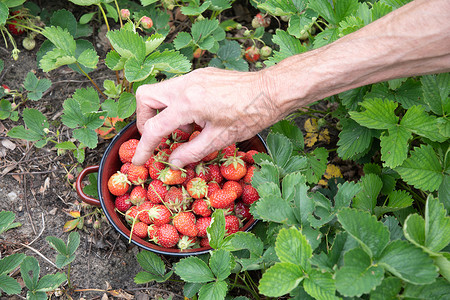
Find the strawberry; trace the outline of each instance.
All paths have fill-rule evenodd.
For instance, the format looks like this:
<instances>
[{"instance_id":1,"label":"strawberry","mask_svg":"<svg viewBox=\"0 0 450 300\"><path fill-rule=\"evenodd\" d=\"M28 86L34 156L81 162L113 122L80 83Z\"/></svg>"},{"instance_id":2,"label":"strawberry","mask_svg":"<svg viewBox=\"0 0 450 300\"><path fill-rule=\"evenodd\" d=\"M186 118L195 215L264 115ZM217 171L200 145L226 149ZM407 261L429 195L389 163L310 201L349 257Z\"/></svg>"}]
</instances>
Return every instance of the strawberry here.
<instances>
[{"instance_id":1,"label":"strawberry","mask_svg":"<svg viewBox=\"0 0 450 300\"><path fill-rule=\"evenodd\" d=\"M201 126L196 123L194 123L193 126L193 131L200 131L200 133L203 129Z\"/></svg>"},{"instance_id":2,"label":"strawberry","mask_svg":"<svg viewBox=\"0 0 450 300\"><path fill-rule=\"evenodd\" d=\"M156 225L159 226L169 223L171 220L172 213L171 212L168 208L161 204L156 204L147 211L148 216L151 222Z\"/></svg>"},{"instance_id":3,"label":"strawberry","mask_svg":"<svg viewBox=\"0 0 450 300\"><path fill-rule=\"evenodd\" d=\"M234 210L235 214L239 219L246 220L247 220L253 217L252 216L250 212L249 207L247 206L242 202L236 202L235 205Z\"/></svg>"},{"instance_id":4,"label":"strawberry","mask_svg":"<svg viewBox=\"0 0 450 300\"><path fill-rule=\"evenodd\" d=\"M136 150L136 148L139 142L139 140L135 139L129 139L120 145L119 150L119 156L120 160L124 163L129 162L131 162Z\"/></svg>"},{"instance_id":5,"label":"strawberry","mask_svg":"<svg viewBox=\"0 0 450 300\"><path fill-rule=\"evenodd\" d=\"M170 224L165 224L160 226L159 226L154 236L153 241L162 247L166 248L170 248L175 246L178 243L179 239L179 234L174 226Z\"/></svg>"},{"instance_id":6,"label":"strawberry","mask_svg":"<svg viewBox=\"0 0 450 300\"><path fill-rule=\"evenodd\" d=\"M192 204L191 210L197 215L205 217L210 216L212 212L207 202L203 199L196 199Z\"/></svg>"},{"instance_id":7,"label":"strawberry","mask_svg":"<svg viewBox=\"0 0 450 300\"><path fill-rule=\"evenodd\" d=\"M205 162L211 161L217 157L219 153L219 150L218 152L217 150L212 152L206 156L202 158L202 161Z\"/></svg>"},{"instance_id":8,"label":"strawberry","mask_svg":"<svg viewBox=\"0 0 450 300\"><path fill-rule=\"evenodd\" d=\"M213 181L208 183L208 189L207 196L208 198L211 197L212 194L216 191L221 189L221 188L217 182L213 182Z\"/></svg>"},{"instance_id":9,"label":"strawberry","mask_svg":"<svg viewBox=\"0 0 450 300\"><path fill-rule=\"evenodd\" d=\"M177 244L177 246L181 251L192 248L196 245L196 237L192 237L180 234L179 240Z\"/></svg>"},{"instance_id":10,"label":"strawberry","mask_svg":"<svg viewBox=\"0 0 450 300\"><path fill-rule=\"evenodd\" d=\"M172 145L171 143L170 150L173 151L177 148L183 144L183 142L174 142Z\"/></svg>"},{"instance_id":11,"label":"strawberry","mask_svg":"<svg viewBox=\"0 0 450 300\"><path fill-rule=\"evenodd\" d=\"M222 174L221 174L219 165L215 164L212 164L207 167L209 167L210 175L210 180L215 182L220 183L222 182L223 178Z\"/></svg>"},{"instance_id":12,"label":"strawberry","mask_svg":"<svg viewBox=\"0 0 450 300\"><path fill-rule=\"evenodd\" d=\"M145 16L140 19L140 22L143 28L148 29L149 29L153 26L153 22L151 18L146 16Z\"/></svg>"},{"instance_id":13,"label":"strawberry","mask_svg":"<svg viewBox=\"0 0 450 300\"><path fill-rule=\"evenodd\" d=\"M186 189L190 196L195 199L200 199L205 197L207 193L207 184L202 178L196 177L192 179L187 183Z\"/></svg>"},{"instance_id":14,"label":"strawberry","mask_svg":"<svg viewBox=\"0 0 450 300\"><path fill-rule=\"evenodd\" d=\"M260 56L259 50L258 48L254 46L249 46L251 47L246 48L245 53L245 58L248 62L253 63L259 60Z\"/></svg>"},{"instance_id":15,"label":"strawberry","mask_svg":"<svg viewBox=\"0 0 450 300\"><path fill-rule=\"evenodd\" d=\"M191 212L182 211L175 215L173 219L173 224L175 227L181 234L193 237L197 236L199 230L195 227L196 219L193 213Z\"/></svg>"},{"instance_id":16,"label":"strawberry","mask_svg":"<svg viewBox=\"0 0 450 300\"><path fill-rule=\"evenodd\" d=\"M143 184L148 178L149 174L148 170L144 165L138 166L131 164L128 170L128 179L132 184L139 185Z\"/></svg>"},{"instance_id":17,"label":"strawberry","mask_svg":"<svg viewBox=\"0 0 450 300\"><path fill-rule=\"evenodd\" d=\"M127 9L121 9L120 12L120 16L122 20L127 20L130 16L130 11Z\"/></svg>"},{"instance_id":18,"label":"strawberry","mask_svg":"<svg viewBox=\"0 0 450 300\"><path fill-rule=\"evenodd\" d=\"M197 131L193 131L189 137L188 141L190 141L196 137L201 133L200 131L196 130Z\"/></svg>"},{"instance_id":19,"label":"strawberry","mask_svg":"<svg viewBox=\"0 0 450 300\"><path fill-rule=\"evenodd\" d=\"M139 238L144 239L148 237L148 225L142 222L136 222L133 227L132 230L132 235L139 237Z\"/></svg>"},{"instance_id":20,"label":"strawberry","mask_svg":"<svg viewBox=\"0 0 450 300\"><path fill-rule=\"evenodd\" d=\"M138 206L147 200L147 191L144 187L140 186L135 186L132 190L130 194L130 202L133 204Z\"/></svg>"},{"instance_id":21,"label":"strawberry","mask_svg":"<svg viewBox=\"0 0 450 300\"><path fill-rule=\"evenodd\" d=\"M212 218L210 217L203 217L197 219L196 225L195 225L198 231L198 232L197 236L202 237L206 237L207 235L206 229L208 228L211 222Z\"/></svg>"},{"instance_id":22,"label":"strawberry","mask_svg":"<svg viewBox=\"0 0 450 300\"><path fill-rule=\"evenodd\" d=\"M137 217L138 217L139 211L138 207L136 206L132 206L131 208L126 211L125 216L125 220L128 222L126 223L132 224Z\"/></svg>"},{"instance_id":23,"label":"strawberry","mask_svg":"<svg viewBox=\"0 0 450 300\"><path fill-rule=\"evenodd\" d=\"M177 142L183 142L188 141L191 134L187 132L185 132L179 129L177 129L172 132L172 139Z\"/></svg>"},{"instance_id":24,"label":"strawberry","mask_svg":"<svg viewBox=\"0 0 450 300\"><path fill-rule=\"evenodd\" d=\"M210 204L212 207L220 209L221 208L227 208L237 197L236 192L232 190L218 189L220 190L215 191L210 197Z\"/></svg>"},{"instance_id":25,"label":"strawberry","mask_svg":"<svg viewBox=\"0 0 450 300\"><path fill-rule=\"evenodd\" d=\"M163 182L157 179L156 179L152 181L151 181L148 187L147 194L148 201L157 204L162 202L167 194L168 190L167 186L163 184Z\"/></svg>"},{"instance_id":26,"label":"strawberry","mask_svg":"<svg viewBox=\"0 0 450 300\"><path fill-rule=\"evenodd\" d=\"M165 204L170 210L180 212L178 211L186 210L191 202L192 198L190 198L186 191L184 189L176 187L171 187L166 195L164 199Z\"/></svg>"},{"instance_id":27,"label":"strawberry","mask_svg":"<svg viewBox=\"0 0 450 300\"><path fill-rule=\"evenodd\" d=\"M154 224L150 224L149 226L148 224L148 235L150 240L153 240L155 235L158 228L158 226Z\"/></svg>"},{"instance_id":28,"label":"strawberry","mask_svg":"<svg viewBox=\"0 0 450 300\"><path fill-rule=\"evenodd\" d=\"M257 191L253 186L249 185L245 185L243 189L242 199L243 203L250 205L259 199L259 195Z\"/></svg>"},{"instance_id":29,"label":"strawberry","mask_svg":"<svg viewBox=\"0 0 450 300\"><path fill-rule=\"evenodd\" d=\"M120 172L124 174L128 174L128 171L131 165L131 164L132 163L128 162L124 164L123 164L120 169Z\"/></svg>"},{"instance_id":30,"label":"strawberry","mask_svg":"<svg viewBox=\"0 0 450 300\"><path fill-rule=\"evenodd\" d=\"M234 212L234 208L235 204L234 201L232 202L225 208L224 209L224 213L225 215L229 215L233 213Z\"/></svg>"},{"instance_id":31,"label":"strawberry","mask_svg":"<svg viewBox=\"0 0 450 300\"><path fill-rule=\"evenodd\" d=\"M200 49L202 48L197 48L194 52L193 54L194 58L198 58L197 59L201 57L205 52L205 50Z\"/></svg>"},{"instance_id":32,"label":"strawberry","mask_svg":"<svg viewBox=\"0 0 450 300\"><path fill-rule=\"evenodd\" d=\"M226 157L233 156L235 154L236 150L236 144L232 144L226 147L222 150L223 158L228 158Z\"/></svg>"},{"instance_id":33,"label":"strawberry","mask_svg":"<svg viewBox=\"0 0 450 300\"><path fill-rule=\"evenodd\" d=\"M153 223L153 220L151 220L148 211L156 205L148 201L144 201L141 205L138 206L138 212L139 210L138 217L139 221L143 222L148 225Z\"/></svg>"},{"instance_id":34,"label":"strawberry","mask_svg":"<svg viewBox=\"0 0 450 300\"><path fill-rule=\"evenodd\" d=\"M246 174L243 178L243 182L247 184L251 184L253 175L256 168L254 165L252 165L247 168L247 172Z\"/></svg>"},{"instance_id":35,"label":"strawberry","mask_svg":"<svg viewBox=\"0 0 450 300\"><path fill-rule=\"evenodd\" d=\"M227 157L224 163L220 166L220 169L221 173L225 179L230 180L238 181L240 179L244 177L247 172L247 168L244 162L241 157L242 156L238 156L234 155L234 156Z\"/></svg>"},{"instance_id":36,"label":"strawberry","mask_svg":"<svg viewBox=\"0 0 450 300\"><path fill-rule=\"evenodd\" d=\"M152 157L150 157L148 161L144 164L148 169L149 175L151 179L158 179L158 177L163 169L165 169L165 167L164 163L161 162L156 160L154 156Z\"/></svg>"},{"instance_id":37,"label":"strawberry","mask_svg":"<svg viewBox=\"0 0 450 300\"><path fill-rule=\"evenodd\" d=\"M225 218L225 223L226 235L230 235L240 230L240 223L238 218L236 216L232 215L226 215Z\"/></svg>"},{"instance_id":38,"label":"strawberry","mask_svg":"<svg viewBox=\"0 0 450 300\"><path fill-rule=\"evenodd\" d=\"M237 198L241 197L242 193L243 193L243 189L240 183L236 181L233 181L229 180L231 181L226 181L223 186L223 189L226 190L231 190L235 192L237 196Z\"/></svg>"},{"instance_id":39,"label":"strawberry","mask_svg":"<svg viewBox=\"0 0 450 300\"><path fill-rule=\"evenodd\" d=\"M155 156L155 160L157 161L164 162L168 162L170 155L172 152L172 150L168 148L169 149L163 149L159 151L158 152Z\"/></svg>"},{"instance_id":40,"label":"strawberry","mask_svg":"<svg viewBox=\"0 0 450 300\"><path fill-rule=\"evenodd\" d=\"M198 177L202 178L205 182L209 182L211 178L210 173L209 167L204 164L205 163L200 162L196 167L195 170L196 173L196 177Z\"/></svg>"},{"instance_id":41,"label":"strawberry","mask_svg":"<svg viewBox=\"0 0 450 300\"><path fill-rule=\"evenodd\" d=\"M108 188L111 193L112 194L116 196L120 196L126 193L128 190L131 184L128 179L126 174L124 174L118 171L111 176L108 181Z\"/></svg>"},{"instance_id":42,"label":"strawberry","mask_svg":"<svg viewBox=\"0 0 450 300\"><path fill-rule=\"evenodd\" d=\"M185 181L186 177L186 174L180 170L173 170L169 167L167 167L161 171L158 177L158 179L162 181L164 184L173 185L181 184Z\"/></svg>"},{"instance_id":43,"label":"strawberry","mask_svg":"<svg viewBox=\"0 0 450 300\"><path fill-rule=\"evenodd\" d=\"M206 237L201 239L199 245L200 243L200 247L210 247L209 241L210 240Z\"/></svg>"},{"instance_id":44,"label":"strawberry","mask_svg":"<svg viewBox=\"0 0 450 300\"><path fill-rule=\"evenodd\" d=\"M1 85L4 90L4 93L8 94L12 91L11 90L6 84L3 84Z\"/></svg>"},{"instance_id":45,"label":"strawberry","mask_svg":"<svg viewBox=\"0 0 450 300\"><path fill-rule=\"evenodd\" d=\"M124 195L116 197L115 202L115 208L121 212L126 212L132 205L131 201L130 200L130 195L129 193L125 193Z\"/></svg>"},{"instance_id":46,"label":"strawberry","mask_svg":"<svg viewBox=\"0 0 450 300\"><path fill-rule=\"evenodd\" d=\"M171 141L166 137L162 138L162 139L157 147L157 149L161 150L164 149L168 149L170 147Z\"/></svg>"},{"instance_id":47,"label":"strawberry","mask_svg":"<svg viewBox=\"0 0 450 300\"><path fill-rule=\"evenodd\" d=\"M255 163L253 157L253 155L260 153L259 152L255 150L250 150L248 151L247 151L243 157L243 160L246 162L250 164L254 164Z\"/></svg>"},{"instance_id":48,"label":"strawberry","mask_svg":"<svg viewBox=\"0 0 450 300\"><path fill-rule=\"evenodd\" d=\"M16 25L18 24L17 20L16 20L12 19L14 20L9 21L14 24L8 24L8 29L10 33L17 36L22 35L25 31L25 29L23 27L19 26Z\"/></svg>"},{"instance_id":49,"label":"strawberry","mask_svg":"<svg viewBox=\"0 0 450 300\"><path fill-rule=\"evenodd\" d=\"M182 184L186 189L188 182L192 179L196 177L196 176L195 172L193 168L189 166L188 166L186 168L185 166L186 175L186 179Z\"/></svg>"}]
</instances>

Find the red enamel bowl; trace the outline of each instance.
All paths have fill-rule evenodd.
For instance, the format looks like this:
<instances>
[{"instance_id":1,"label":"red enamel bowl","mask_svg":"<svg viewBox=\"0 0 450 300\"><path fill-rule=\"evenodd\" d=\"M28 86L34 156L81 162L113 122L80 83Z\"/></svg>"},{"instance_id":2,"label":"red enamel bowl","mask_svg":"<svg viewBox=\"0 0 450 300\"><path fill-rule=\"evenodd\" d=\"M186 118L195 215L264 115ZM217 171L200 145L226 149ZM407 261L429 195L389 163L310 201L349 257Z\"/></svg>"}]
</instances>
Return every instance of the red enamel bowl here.
<instances>
[{"instance_id":1,"label":"red enamel bowl","mask_svg":"<svg viewBox=\"0 0 450 300\"><path fill-rule=\"evenodd\" d=\"M127 226L123 216L115 211L115 197L108 191L107 183L110 176L120 170L122 163L119 158L118 152L121 144L130 139L141 139L135 122L128 125L119 133L114 137L104 153L99 166L97 165L87 167L81 171L76 180L76 190L80 198L87 203L96 206L101 206L107 218L114 228L125 238L129 240L130 234L130 230ZM153 243L137 237L133 235L130 241L143 249L165 255L180 256L198 255L206 253L210 251L211 247L206 247L182 250L174 248L163 248ZM98 192L99 200L85 194L82 189L82 182L87 175L98 171ZM267 146L259 134L250 139L236 144L241 151L255 150L259 152L267 153ZM250 231L257 221L252 218L245 223L241 231Z\"/></svg>"}]
</instances>

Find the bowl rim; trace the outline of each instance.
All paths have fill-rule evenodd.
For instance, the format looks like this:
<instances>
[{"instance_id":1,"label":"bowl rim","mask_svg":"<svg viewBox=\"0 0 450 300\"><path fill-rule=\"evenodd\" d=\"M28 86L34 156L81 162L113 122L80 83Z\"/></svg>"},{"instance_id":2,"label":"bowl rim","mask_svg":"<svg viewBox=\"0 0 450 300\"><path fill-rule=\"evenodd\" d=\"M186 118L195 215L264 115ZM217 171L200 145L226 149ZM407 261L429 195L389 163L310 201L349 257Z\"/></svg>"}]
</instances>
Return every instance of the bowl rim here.
<instances>
[{"instance_id":1,"label":"bowl rim","mask_svg":"<svg viewBox=\"0 0 450 300\"><path fill-rule=\"evenodd\" d=\"M120 235L130 241L137 246L148 251L154 252L158 254L164 255L177 256L182 257L194 255L199 255L207 253L213 250L213 248L208 248L201 250L196 251L195 252L196 248L190 249L186 249L192 251L182 251L180 250L175 252L161 250L154 248L149 247L143 244L138 240L142 240L137 237L130 238L129 234L123 231L115 222L110 214L106 205L103 197L101 181L105 167L106 159L112 150L115 145L119 140L125 133L129 129L136 124L135 120L128 124L112 139L104 153L100 162L98 173L97 184L97 189L100 203L103 211L105 215L109 222ZM253 218L248 221L254 220L244 231L249 231L255 226L258 220ZM254 136L257 137L267 151L268 148L266 143L259 133ZM158 248L160 246L154 245ZM141 241L145 242L144 240Z\"/></svg>"}]
</instances>

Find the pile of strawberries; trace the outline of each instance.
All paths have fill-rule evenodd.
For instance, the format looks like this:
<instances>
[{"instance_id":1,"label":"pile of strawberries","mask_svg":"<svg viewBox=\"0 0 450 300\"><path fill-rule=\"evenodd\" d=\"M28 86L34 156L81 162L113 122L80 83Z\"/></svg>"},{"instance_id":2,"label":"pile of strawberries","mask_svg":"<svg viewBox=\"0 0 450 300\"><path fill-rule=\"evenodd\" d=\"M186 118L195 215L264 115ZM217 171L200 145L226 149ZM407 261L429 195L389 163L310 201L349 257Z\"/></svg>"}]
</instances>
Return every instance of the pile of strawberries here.
<instances>
[{"instance_id":1,"label":"pile of strawberries","mask_svg":"<svg viewBox=\"0 0 450 300\"><path fill-rule=\"evenodd\" d=\"M241 151L233 144L221 150L209 154L200 161L188 165L182 170L172 170L168 163L169 156L174 149L183 143L191 140L199 134L201 129L195 130L190 134L177 129L161 141L151 158L142 166L133 165L131 161L139 141L131 138L120 145L119 156L122 163L121 169L110 177L108 183L109 190L115 197L115 207L118 212L124 215L131 229L132 235L155 243L165 248L177 247L181 250L209 246L206 230L211 222L211 214L216 209L224 209L227 235L237 232L243 227L244 222L252 217L248 206L259 199L258 191L250 185L255 167L253 157L258 151L252 150L245 152Z\"/></svg>"}]
</instances>

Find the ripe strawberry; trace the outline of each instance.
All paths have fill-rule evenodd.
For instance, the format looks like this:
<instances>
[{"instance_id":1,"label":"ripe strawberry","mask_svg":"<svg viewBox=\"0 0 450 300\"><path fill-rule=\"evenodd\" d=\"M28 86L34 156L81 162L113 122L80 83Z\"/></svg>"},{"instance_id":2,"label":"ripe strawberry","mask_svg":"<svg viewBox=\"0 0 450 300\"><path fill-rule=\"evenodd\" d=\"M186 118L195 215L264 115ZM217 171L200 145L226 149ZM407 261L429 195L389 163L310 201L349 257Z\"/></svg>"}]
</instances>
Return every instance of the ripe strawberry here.
<instances>
[{"instance_id":1,"label":"ripe strawberry","mask_svg":"<svg viewBox=\"0 0 450 300\"><path fill-rule=\"evenodd\" d=\"M223 189L226 190L231 190L235 192L237 196L237 198L241 197L242 193L243 193L243 189L240 183L236 181L233 181L229 180L231 181L226 181L223 186Z\"/></svg>"},{"instance_id":2,"label":"ripe strawberry","mask_svg":"<svg viewBox=\"0 0 450 300\"><path fill-rule=\"evenodd\" d=\"M206 230L209 226L211 222L212 218L210 217L201 217L203 218L198 218L195 226L198 230L198 232L197 236L202 237L207 237L207 233Z\"/></svg>"},{"instance_id":3,"label":"ripe strawberry","mask_svg":"<svg viewBox=\"0 0 450 300\"><path fill-rule=\"evenodd\" d=\"M150 240L153 240L158 228L158 226L154 224L150 224L149 226L148 224L148 236Z\"/></svg>"},{"instance_id":4,"label":"ripe strawberry","mask_svg":"<svg viewBox=\"0 0 450 300\"><path fill-rule=\"evenodd\" d=\"M124 174L120 172L116 172L109 178L108 183L108 188L111 193L112 194L116 196L120 196L126 193L128 190L131 184L128 179L126 174Z\"/></svg>"},{"instance_id":5,"label":"ripe strawberry","mask_svg":"<svg viewBox=\"0 0 450 300\"><path fill-rule=\"evenodd\" d=\"M179 239L179 234L174 226L170 224L165 224L160 226L159 226L154 236L153 241L162 247L166 248L170 248L175 246L178 243Z\"/></svg>"},{"instance_id":6,"label":"ripe strawberry","mask_svg":"<svg viewBox=\"0 0 450 300\"><path fill-rule=\"evenodd\" d=\"M203 199L196 199L192 204L191 210L197 215L204 217L210 216L212 213L211 209L210 209L207 201Z\"/></svg>"},{"instance_id":7,"label":"ripe strawberry","mask_svg":"<svg viewBox=\"0 0 450 300\"><path fill-rule=\"evenodd\" d=\"M244 162L240 156L231 156L226 159L224 163L220 166L220 169L221 173L225 179L237 181L244 177L247 172L247 168Z\"/></svg>"},{"instance_id":8,"label":"ripe strawberry","mask_svg":"<svg viewBox=\"0 0 450 300\"><path fill-rule=\"evenodd\" d=\"M148 161L144 164L148 169L149 175L151 179L158 179L158 175L159 176L161 171L167 167L161 162L156 160L154 156L152 157L150 157Z\"/></svg>"},{"instance_id":9,"label":"ripe strawberry","mask_svg":"<svg viewBox=\"0 0 450 300\"><path fill-rule=\"evenodd\" d=\"M19 26L16 25L18 24L17 20L12 19L10 22L15 24L8 24L8 29L10 33L17 36L22 35L25 31L25 29L23 27Z\"/></svg>"},{"instance_id":10,"label":"ripe strawberry","mask_svg":"<svg viewBox=\"0 0 450 300\"><path fill-rule=\"evenodd\" d=\"M200 199L205 197L207 193L207 184L202 178L196 177L192 179L187 183L186 189L190 196L195 199Z\"/></svg>"},{"instance_id":11,"label":"ripe strawberry","mask_svg":"<svg viewBox=\"0 0 450 300\"><path fill-rule=\"evenodd\" d=\"M132 230L132 236L136 236L142 239L144 239L148 237L148 225L142 222L136 222L133 227Z\"/></svg>"},{"instance_id":12,"label":"ripe strawberry","mask_svg":"<svg viewBox=\"0 0 450 300\"><path fill-rule=\"evenodd\" d=\"M212 181L208 183L208 189L207 196L208 198L211 197L212 194L216 191L221 189L221 188L217 182L214 182Z\"/></svg>"},{"instance_id":13,"label":"ripe strawberry","mask_svg":"<svg viewBox=\"0 0 450 300\"><path fill-rule=\"evenodd\" d=\"M120 172L124 174L128 174L128 171L131 165L131 164L132 163L128 162L124 164L123 164L120 169Z\"/></svg>"},{"instance_id":14,"label":"ripe strawberry","mask_svg":"<svg viewBox=\"0 0 450 300\"><path fill-rule=\"evenodd\" d=\"M199 245L200 243L200 247L210 247L209 241L210 240L206 237L201 239Z\"/></svg>"},{"instance_id":15,"label":"ripe strawberry","mask_svg":"<svg viewBox=\"0 0 450 300\"><path fill-rule=\"evenodd\" d=\"M191 212L182 211L175 215L173 219L173 224L175 227L181 234L193 237L197 236L199 230L195 227L196 219L193 213Z\"/></svg>"},{"instance_id":16,"label":"ripe strawberry","mask_svg":"<svg viewBox=\"0 0 450 300\"><path fill-rule=\"evenodd\" d=\"M248 62L253 63L259 60L260 56L259 50L258 48L254 46L249 46L251 47L246 48L245 53L245 57Z\"/></svg>"},{"instance_id":17,"label":"ripe strawberry","mask_svg":"<svg viewBox=\"0 0 450 300\"><path fill-rule=\"evenodd\" d=\"M158 177L158 179L162 181L164 184L173 185L181 184L185 181L186 177L186 174L180 170L173 170L169 167L167 167L161 171Z\"/></svg>"},{"instance_id":18,"label":"ripe strawberry","mask_svg":"<svg viewBox=\"0 0 450 300\"><path fill-rule=\"evenodd\" d=\"M225 223L226 235L229 235L239 231L240 225L239 219L236 216L232 215L226 215L225 218Z\"/></svg>"},{"instance_id":19,"label":"ripe strawberry","mask_svg":"<svg viewBox=\"0 0 450 300\"><path fill-rule=\"evenodd\" d=\"M149 218L152 223L158 226L169 223L171 219L172 214L168 208L161 204L157 204L155 205L149 209L147 213Z\"/></svg>"},{"instance_id":20,"label":"ripe strawberry","mask_svg":"<svg viewBox=\"0 0 450 300\"><path fill-rule=\"evenodd\" d=\"M234 155L237 149L236 148L236 144L232 144L226 147L222 150L223 158L228 158L226 157L232 156Z\"/></svg>"},{"instance_id":21,"label":"ripe strawberry","mask_svg":"<svg viewBox=\"0 0 450 300\"><path fill-rule=\"evenodd\" d=\"M170 147L171 141L171 140L166 137L162 138L162 139L157 147L157 149L161 150L164 149L168 149Z\"/></svg>"},{"instance_id":22,"label":"ripe strawberry","mask_svg":"<svg viewBox=\"0 0 450 300\"><path fill-rule=\"evenodd\" d=\"M147 191L144 187L140 186L135 186L132 190L130 194L130 199L131 203L138 206L147 200Z\"/></svg>"},{"instance_id":23,"label":"ripe strawberry","mask_svg":"<svg viewBox=\"0 0 450 300\"><path fill-rule=\"evenodd\" d=\"M132 206L131 208L126 211L125 216L125 220L128 222L126 223L132 224L137 217L138 217L139 211L138 207L136 206Z\"/></svg>"},{"instance_id":24,"label":"ripe strawberry","mask_svg":"<svg viewBox=\"0 0 450 300\"><path fill-rule=\"evenodd\" d=\"M9 94L11 91L11 89L5 84L3 84L1 85L4 90L4 92L5 94Z\"/></svg>"},{"instance_id":25,"label":"ripe strawberry","mask_svg":"<svg viewBox=\"0 0 450 300\"><path fill-rule=\"evenodd\" d=\"M196 246L197 239L196 237L192 237L180 234L179 237L179 242L178 240L177 246L181 251L192 248L195 246Z\"/></svg>"},{"instance_id":26,"label":"ripe strawberry","mask_svg":"<svg viewBox=\"0 0 450 300\"><path fill-rule=\"evenodd\" d=\"M202 158L202 161L205 162L211 161L217 157L219 153L219 151L214 151L212 152L206 156Z\"/></svg>"},{"instance_id":27,"label":"ripe strawberry","mask_svg":"<svg viewBox=\"0 0 450 300\"><path fill-rule=\"evenodd\" d=\"M235 214L239 219L243 220L247 220L251 218L252 218L249 207L247 206L242 202L236 202L235 205L234 210Z\"/></svg>"},{"instance_id":28,"label":"ripe strawberry","mask_svg":"<svg viewBox=\"0 0 450 300\"><path fill-rule=\"evenodd\" d=\"M148 187L147 194L148 201L149 201L156 204L161 203L164 199L168 192L168 187L161 182L160 180L156 179L152 181L151 181Z\"/></svg>"},{"instance_id":29,"label":"ripe strawberry","mask_svg":"<svg viewBox=\"0 0 450 300\"><path fill-rule=\"evenodd\" d=\"M170 149L172 151L173 151L177 148L183 144L185 143L182 142L175 142L171 144Z\"/></svg>"},{"instance_id":30,"label":"ripe strawberry","mask_svg":"<svg viewBox=\"0 0 450 300\"><path fill-rule=\"evenodd\" d=\"M215 191L210 197L210 204L212 207L220 209L221 208L227 208L237 197L236 193L232 190L218 189L220 190Z\"/></svg>"},{"instance_id":31,"label":"ripe strawberry","mask_svg":"<svg viewBox=\"0 0 450 300\"><path fill-rule=\"evenodd\" d=\"M198 177L202 178L205 182L209 182L211 178L210 173L209 167L203 163L201 162L195 167L196 177Z\"/></svg>"},{"instance_id":32,"label":"ripe strawberry","mask_svg":"<svg viewBox=\"0 0 450 300\"><path fill-rule=\"evenodd\" d=\"M250 150L248 151L247 151L243 157L243 160L246 162L250 164L254 164L255 163L253 157L253 155L260 153L259 152L255 150Z\"/></svg>"},{"instance_id":33,"label":"ripe strawberry","mask_svg":"<svg viewBox=\"0 0 450 300\"><path fill-rule=\"evenodd\" d=\"M151 220L149 214L150 209L154 207L156 205L148 201L146 201L141 204L141 205L138 206L138 212L139 210L138 217L139 221L143 222L148 225L153 223L153 222L152 218Z\"/></svg>"},{"instance_id":34,"label":"ripe strawberry","mask_svg":"<svg viewBox=\"0 0 450 300\"><path fill-rule=\"evenodd\" d=\"M195 171L192 167L188 166L186 168L185 166L186 176L185 180L182 184L186 189L188 182L192 179L196 177Z\"/></svg>"},{"instance_id":35,"label":"ripe strawberry","mask_svg":"<svg viewBox=\"0 0 450 300\"><path fill-rule=\"evenodd\" d=\"M259 195L257 191L253 186L249 185L245 185L243 189L242 199L243 203L250 205L259 199Z\"/></svg>"},{"instance_id":36,"label":"ripe strawberry","mask_svg":"<svg viewBox=\"0 0 450 300\"><path fill-rule=\"evenodd\" d=\"M193 131L189 137L188 141L190 141L196 137L201 133L200 131L196 130L197 131Z\"/></svg>"},{"instance_id":37,"label":"ripe strawberry","mask_svg":"<svg viewBox=\"0 0 450 300\"><path fill-rule=\"evenodd\" d=\"M128 171L128 179L132 184L139 185L143 184L148 178L149 174L148 170L144 165L138 166L131 164Z\"/></svg>"},{"instance_id":38,"label":"ripe strawberry","mask_svg":"<svg viewBox=\"0 0 450 300\"><path fill-rule=\"evenodd\" d=\"M130 162L131 162L136 150L136 148L139 142L139 140L135 139L130 139L121 144L119 148L119 155L120 159L123 163Z\"/></svg>"},{"instance_id":39,"label":"ripe strawberry","mask_svg":"<svg viewBox=\"0 0 450 300\"><path fill-rule=\"evenodd\" d=\"M125 212L133 205L130 200L130 195L129 193L125 193L124 195L116 197L115 202L115 208L121 212Z\"/></svg>"},{"instance_id":40,"label":"ripe strawberry","mask_svg":"<svg viewBox=\"0 0 450 300\"><path fill-rule=\"evenodd\" d=\"M209 167L210 175L210 180L215 182L220 183L222 182L223 178L222 174L221 174L219 165L215 164L212 164L207 167Z\"/></svg>"},{"instance_id":41,"label":"ripe strawberry","mask_svg":"<svg viewBox=\"0 0 450 300\"><path fill-rule=\"evenodd\" d=\"M256 168L254 165L252 165L247 168L247 172L245 176L243 178L244 183L249 184L251 184L253 175Z\"/></svg>"},{"instance_id":42,"label":"ripe strawberry","mask_svg":"<svg viewBox=\"0 0 450 300\"><path fill-rule=\"evenodd\" d=\"M234 201L232 202L225 208L224 209L224 213L225 215L229 215L233 213L234 212L234 208L235 204Z\"/></svg>"},{"instance_id":43,"label":"ripe strawberry","mask_svg":"<svg viewBox=\"0 0 450 300\"><path fill-rule=\"evenodd\" d=\"M193 54L194 58L200 58L205 52L206 51L199 48L197 48L194 52Z\"/></svg>"},{"instance_id":44,"label":"ripe strawberry","mask_svg":"<svg viewBox=\"0 0 450 300\"><path fill-rule=\"evenodd\" d=\"M201 126L196 123L194 123L193 126L193 131L200 131L200 133L203 129Z\"/></svg>"},{"instance_id":45,"label":"ripe strawberry","mask_svg":"<svg viewBox=\"0 0 450 300\"><path fill-rule=\"evenodd\" d=\"M182 131L183 130L177 129L172 132L172 140L178 142L184 142L189 140L190 134L190 133Z\"/></svg>"},{"instance_id":46,"label":"ripe strawberry","mask_svg":"<svg viewBox=\"0 0 450 300\"><path fill-rule=\"evenodd\" d=\"M157 161L164 162L168 162L170 155L172 152L173 151L169 148L165 149L163 149L157 152L157 154L155 156L155 160Z\"/></svg>"},{"instance_id":47,"label":"ripe strawberry","mask_svg":"<svg viewBox=\"0 0 450 300\"><path fill-rule=\"evenodd\" d=\"M184 189L176 187L171 187L166 195L164 199L165 204L170 210L179 212L180 211L186 210L191 202L192 198L190 197Z\"/></svg>"}]
</instances>

